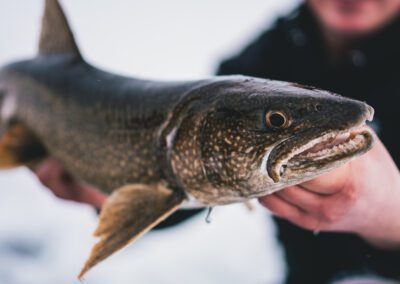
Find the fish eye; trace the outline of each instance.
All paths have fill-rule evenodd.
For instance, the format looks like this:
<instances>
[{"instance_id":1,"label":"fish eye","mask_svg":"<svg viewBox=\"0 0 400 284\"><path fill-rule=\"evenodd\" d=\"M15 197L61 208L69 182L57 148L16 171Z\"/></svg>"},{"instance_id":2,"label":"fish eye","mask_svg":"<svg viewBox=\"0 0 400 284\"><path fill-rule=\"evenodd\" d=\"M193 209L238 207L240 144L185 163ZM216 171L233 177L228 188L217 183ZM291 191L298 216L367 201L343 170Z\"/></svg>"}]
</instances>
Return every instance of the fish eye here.
<instances>
[{"instance_id":1,"label":"fish eye","mask_svg":"<svg viewBox=\"0 0 400 284\"><path fill-rule=\"evenodd\" d=\"M277 111L268 111L266 115L266 123L267 127L277 129L282 129L288 127L289 123L289 119L288 118L283 112Z\"/></svg>"}]
</instances>

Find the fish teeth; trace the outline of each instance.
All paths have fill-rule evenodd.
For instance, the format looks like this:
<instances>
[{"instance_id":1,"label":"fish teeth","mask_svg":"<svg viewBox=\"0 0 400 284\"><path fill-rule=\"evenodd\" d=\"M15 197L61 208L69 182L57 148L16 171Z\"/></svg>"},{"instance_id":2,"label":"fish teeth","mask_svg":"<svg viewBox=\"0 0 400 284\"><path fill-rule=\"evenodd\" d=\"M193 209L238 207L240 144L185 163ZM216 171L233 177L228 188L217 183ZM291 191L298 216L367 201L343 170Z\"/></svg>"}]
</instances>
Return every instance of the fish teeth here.
<instances>
[{"instance_id":1,"label":"fish teeth","mask_svg":"<svg viewBox=\"0 0 400 284\"><path fill-rule=\"evenodd\" d=\"M329 157L333 157L339 154L346 154L350 153L356 149L364 140L364 134L359 133L353 136L349 130L349 133L330 133L313 141L303 148L303 152L308 152L303 154L298 152L294 155L286 162L288 167L293 168L300 169L306 166L310 171L312 166L309 161L314 161L326 159ZM326 143L325 148L322 149L316 152L308 151L315 146L322 143Z\"/></svg>"},{"instance_id":2,"label":"fish teeth","mask_svg":"<svg viewBox=\"0 0 400 284\"><path fill-rule=\"evenodd\" d=\"M299 155L302 160L307 159L323 159L328 156L329 156L338 152L347 153L355 149L363 140L363 136L360 134L358 134L353 138L349 140L350 134L347 134L340 137L341 140L346 137L347 139L342 142L341 144L337 144L329 148L322 149L317 152L309 152L304 155ZM322 143L328 141L333 138L338 137L334 134L330 134L325 137L318 143ZM295 166L300 165L300 161L296 160L290 163L290 164Z\"/></svg>"}]
</instances>

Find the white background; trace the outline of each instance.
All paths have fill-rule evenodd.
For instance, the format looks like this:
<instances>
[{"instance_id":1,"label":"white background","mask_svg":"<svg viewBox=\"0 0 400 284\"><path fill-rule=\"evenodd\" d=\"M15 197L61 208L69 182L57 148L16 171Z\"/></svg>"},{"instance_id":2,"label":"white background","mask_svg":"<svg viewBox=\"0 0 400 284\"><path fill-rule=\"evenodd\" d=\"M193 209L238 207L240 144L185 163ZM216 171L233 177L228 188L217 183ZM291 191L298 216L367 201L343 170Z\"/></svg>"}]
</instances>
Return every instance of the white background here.
<instances>
[{"instance_id":1,"label":"white background","mask_svg":"<svg viewBox=\"0 0 400 284\"><path fill-rule=\"evenodd\" d=\"M277 16L285 14L297 4L299 0L248 0L244 1L216 0L125 1L121 0L71 0L62 2L84 57L96 66L125 75L159 79L192 79L212 75L221 60L237 52L261 31L269 26ZM248 212L242 204L215 208L211 217L212 223L206 225L204 213L177 227L159 232L150 232L133 245L103 262L87 274L83 283L103 284L114 283L281 283L285 269L281 248L275 238L275 229L267 211L257 205L256 212ZM88 206L59 200L40 185L25 168L0 172L0 284L49 284L78 283L76 277L95 239L90 236L96 225L96 213ZM39 0L0 0L0 66L10 61L35 56L43 2Z\"/></svg>"}]
</instances>

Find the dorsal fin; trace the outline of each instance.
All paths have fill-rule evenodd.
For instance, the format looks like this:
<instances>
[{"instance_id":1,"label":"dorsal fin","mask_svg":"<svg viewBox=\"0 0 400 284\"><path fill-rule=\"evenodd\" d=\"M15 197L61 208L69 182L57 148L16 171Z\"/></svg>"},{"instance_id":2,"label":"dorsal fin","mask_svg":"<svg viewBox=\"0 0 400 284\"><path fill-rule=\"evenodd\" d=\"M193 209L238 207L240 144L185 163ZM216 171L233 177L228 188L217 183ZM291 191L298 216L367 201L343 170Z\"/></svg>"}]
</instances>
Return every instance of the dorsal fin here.
<instances>
[{"instance_id":1,"label":"dorsal fin","mask_svg":"<svg viewBox=\"0 0 400 284\"><path fill-rule=\"evenodd\" d=\"M73 53L80 56L80 53L75 41L71 30L68 23L65 15L58 1L59 0L45 0L45 7L43 16L42 21L42 26L39 45L39 54Z\"/></svg>"}]
</instances>

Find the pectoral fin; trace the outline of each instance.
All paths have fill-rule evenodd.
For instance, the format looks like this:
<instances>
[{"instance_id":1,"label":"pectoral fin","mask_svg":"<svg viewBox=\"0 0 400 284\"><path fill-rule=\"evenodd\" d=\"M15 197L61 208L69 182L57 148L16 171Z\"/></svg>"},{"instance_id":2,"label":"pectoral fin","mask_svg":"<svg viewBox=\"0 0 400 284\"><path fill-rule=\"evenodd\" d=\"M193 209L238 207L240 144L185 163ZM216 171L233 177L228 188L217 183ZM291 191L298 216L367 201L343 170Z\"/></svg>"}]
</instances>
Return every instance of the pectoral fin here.
<instances>
[{"instance_id":1,"label":"pectoral fin","mask_svg":"<svg viewBox=\"0 0 400 284\"><path fill-rule=\"evenodd\" d=\"M184 196L169 189L161 185L146 185L138 184L136 185L128 185L114 191L108 199L102 209L100 216L99 224L94 234L96 236L101 237L100 241L94 246L88 259L78 277L81 278L89 269L115 252L130 243L155 226L175 211L184 200Z\"/></svg>"},{"instance_id":2,"label":"pectoral fin","mask_svg":"<svg viewBox=\"0 0 400 284\"><path fill-rule=\"evenodd\" d=\"M28 164L39 160L46 157L47 153L45 147L41 143L37 137L26 127L22 124L16 123L1 131L0 138L0 169L6 169Z\"/></svg>"}]
</instances>

